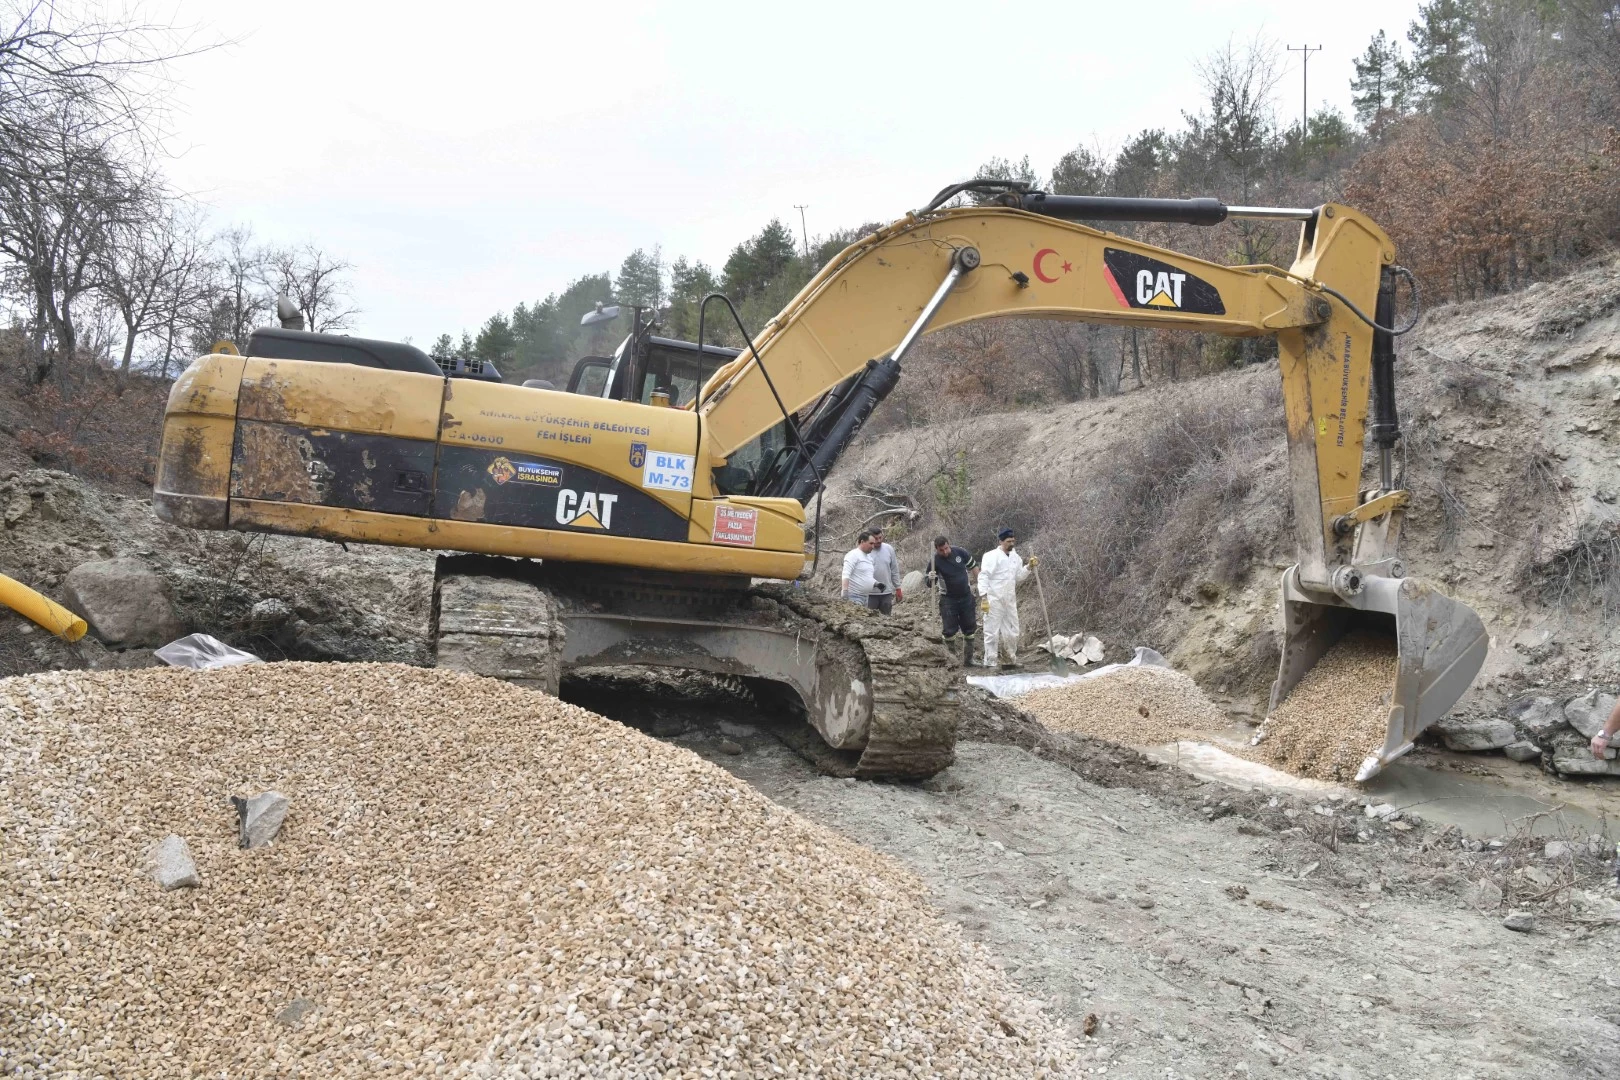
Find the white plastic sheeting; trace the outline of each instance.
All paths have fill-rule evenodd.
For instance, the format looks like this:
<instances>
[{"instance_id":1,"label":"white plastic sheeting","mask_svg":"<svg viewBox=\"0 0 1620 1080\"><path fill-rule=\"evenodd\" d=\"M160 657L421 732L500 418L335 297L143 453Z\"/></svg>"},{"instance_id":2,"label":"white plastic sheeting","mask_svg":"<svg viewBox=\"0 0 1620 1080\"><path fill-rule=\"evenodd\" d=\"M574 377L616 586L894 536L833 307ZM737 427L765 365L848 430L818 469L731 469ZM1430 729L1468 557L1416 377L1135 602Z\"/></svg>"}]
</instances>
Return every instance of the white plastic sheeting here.
<instances>
[{"instance_id":1,"label":"white plastic sheeting","mask_svg":"<svg viewBox=\"0 0 1620 1080\"><path fill-rule=\"evenodd\" d=\"M262 659L251 653L236 649L207 634L197 633L179 639L156 650L153 655L158 659L171 666L200 670L208 670L253 663L261 663Z\"/></svg>"},{"instance_id":2,"label":"white plastic sheeting","mask_svg":"<svg viewBox=\"0 0 1620 1080\"><path fill-rule=\"evenodd\" d=\"M998 698L1012 698L1032 690L1101 677L1126 667L1150 667L1173 669L1161 654L1151 648L1138 646L1131 660L1123 664L1111 664L1083 674L1060 676L1052 674L1022 674L979 676L967 676L967 683L983 688Z\"/></svg>"}]
</instances>

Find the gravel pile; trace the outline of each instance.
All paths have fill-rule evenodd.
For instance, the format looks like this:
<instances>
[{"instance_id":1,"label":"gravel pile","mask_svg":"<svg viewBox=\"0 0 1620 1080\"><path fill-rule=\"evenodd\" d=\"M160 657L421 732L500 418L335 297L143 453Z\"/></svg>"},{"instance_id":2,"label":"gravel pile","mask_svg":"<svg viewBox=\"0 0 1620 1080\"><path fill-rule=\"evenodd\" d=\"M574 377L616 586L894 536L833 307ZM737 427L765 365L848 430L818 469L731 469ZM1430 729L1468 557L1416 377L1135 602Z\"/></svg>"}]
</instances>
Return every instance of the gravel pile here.
<instances>
[{"instance_id":1,"label":"gravel pile","mask_svg":"<svg viewBox=\"0 0 1620 1080\"><path fill-rule=\"evenodd\" d=\"M1082 734L1132 746L1156 745L1172 741L1190 732L1208 732L1228 726L1226 718L1187 675L1169 669L1153 667L1123 667L1109 674L1029 692L1016 698L1016 705L1032 713L1049 729Z\"/></svg>"},{"instance_id":2,"label":"gravel pile","mask_svg":"<svg viewBox=\"0 0 1620 1080\"><path fill-rule=\"evenodd\" d=\"M1399 660L1394 640L1388 636L1356 632L1345 636L1322 657L1264 724L1262 741L1252 749L1259 760L1297 775L1329 781L1352 781L1364 758L1383 744L1387 731L1388 710Z\"/></svg>"},{"instance_id":3,"label":"gravel pile","mask_svg":"<svg viewBox=\"0 0 1620 1080\"><path fill-rule=\"evenodd\" d=\"M390 665L265 664L216 671L58 672L0 681L0 1072L146 1077L284 1075L1028 1077L1060 1074L1077 1049L927 905L921 882L883 857L784 810L700 758L543 695L473 676ZM286 794L290 810L272 844L244 850L229 795ZM186 842L199 884L165 891L152 876L152 854L173 835Z\"/></svg>"}]
</instances>

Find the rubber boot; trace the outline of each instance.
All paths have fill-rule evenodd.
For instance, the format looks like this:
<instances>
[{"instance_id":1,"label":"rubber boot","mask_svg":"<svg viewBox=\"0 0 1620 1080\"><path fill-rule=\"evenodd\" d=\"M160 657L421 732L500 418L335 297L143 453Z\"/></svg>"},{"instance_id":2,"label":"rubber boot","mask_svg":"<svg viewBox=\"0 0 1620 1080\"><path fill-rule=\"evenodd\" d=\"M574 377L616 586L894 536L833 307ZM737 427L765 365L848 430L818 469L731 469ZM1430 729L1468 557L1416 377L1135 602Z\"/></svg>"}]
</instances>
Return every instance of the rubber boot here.
<instances>
[{"instance_id":1,"label":"rubber boot","mask_svg":"<svg viewBox=\"0 0 1620 1080\"><path fill-rule=\"evenodd\" d=\"M970 668L974 666L973 661L974 637L970 635L963 635L963 664L965 668Z\"/></svg>"}]
</instances>

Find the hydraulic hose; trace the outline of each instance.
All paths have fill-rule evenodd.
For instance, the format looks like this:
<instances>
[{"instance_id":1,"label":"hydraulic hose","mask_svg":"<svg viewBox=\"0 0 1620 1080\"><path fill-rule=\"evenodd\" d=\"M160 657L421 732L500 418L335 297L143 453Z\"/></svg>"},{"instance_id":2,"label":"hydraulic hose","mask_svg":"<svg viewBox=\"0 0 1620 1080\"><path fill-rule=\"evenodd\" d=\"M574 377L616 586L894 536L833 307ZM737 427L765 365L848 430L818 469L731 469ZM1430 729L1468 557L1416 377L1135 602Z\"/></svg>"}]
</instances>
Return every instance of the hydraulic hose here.
<instances>
[{"instance_id":1,"label":"hydraulic hose","mask_svg":"<svg viewBox=\"0 0 1620 1080\"><path fill-rule=\"evenodd\" d=\"M707 306L710 301L718 299L728 308L738 329L748 346L748 350L766 382L793 439L795 449L800 459L805 461L814 474L817 489L816 494L815 543L810 574L813 578L818 567L821 542L822 490L824 486L822 474L812 456L806 453L800 431L790 412L786 408L753 342L732 302L723 293L711 293L700 304L698 347L700 357L704 347L704 324Z\"/></svg>"}]
</instances>

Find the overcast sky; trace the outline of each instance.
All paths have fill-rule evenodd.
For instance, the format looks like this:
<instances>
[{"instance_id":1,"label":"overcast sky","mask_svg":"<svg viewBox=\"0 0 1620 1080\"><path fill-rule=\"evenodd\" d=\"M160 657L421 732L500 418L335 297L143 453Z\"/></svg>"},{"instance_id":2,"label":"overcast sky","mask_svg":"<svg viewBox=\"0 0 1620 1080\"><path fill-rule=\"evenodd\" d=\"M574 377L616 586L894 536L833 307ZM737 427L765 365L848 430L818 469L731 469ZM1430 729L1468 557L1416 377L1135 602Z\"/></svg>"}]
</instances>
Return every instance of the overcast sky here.
<instances>
[{"instance_id":1,"label":"overcast sky","mask_svg":"<svg viewBox=\"0 0 1620 1080\"><path fill-rule=\"evenodd\" d=\"M797 204L806 204L810 235L902 214L992 156L1029 157L1039 173L1081 142L1109 151L1143 127L1178 128L1182 111L1201 107L1195 62L1233 37L1325 46L1310 59L1310 99L1348 109L1351 62L1380 27L1403 39L1417 0L1370 0L1354 5L1318 5L1289 0L1151 0L1135 3L742 3L456 3L177 0L177 21L234 44L179 64L171 178L210 207L217 224L247 223L266 241L315 243L354 264L355 333L428 343L439 333L475 329L491 312L545 296L581 274L612 269L636 246L721 264L732 246L776 215L799 229ZM1292 54L1278 100L1284 120L1295 123L1300 104L1299 54Z\"/></svg>"}]
</instances>

